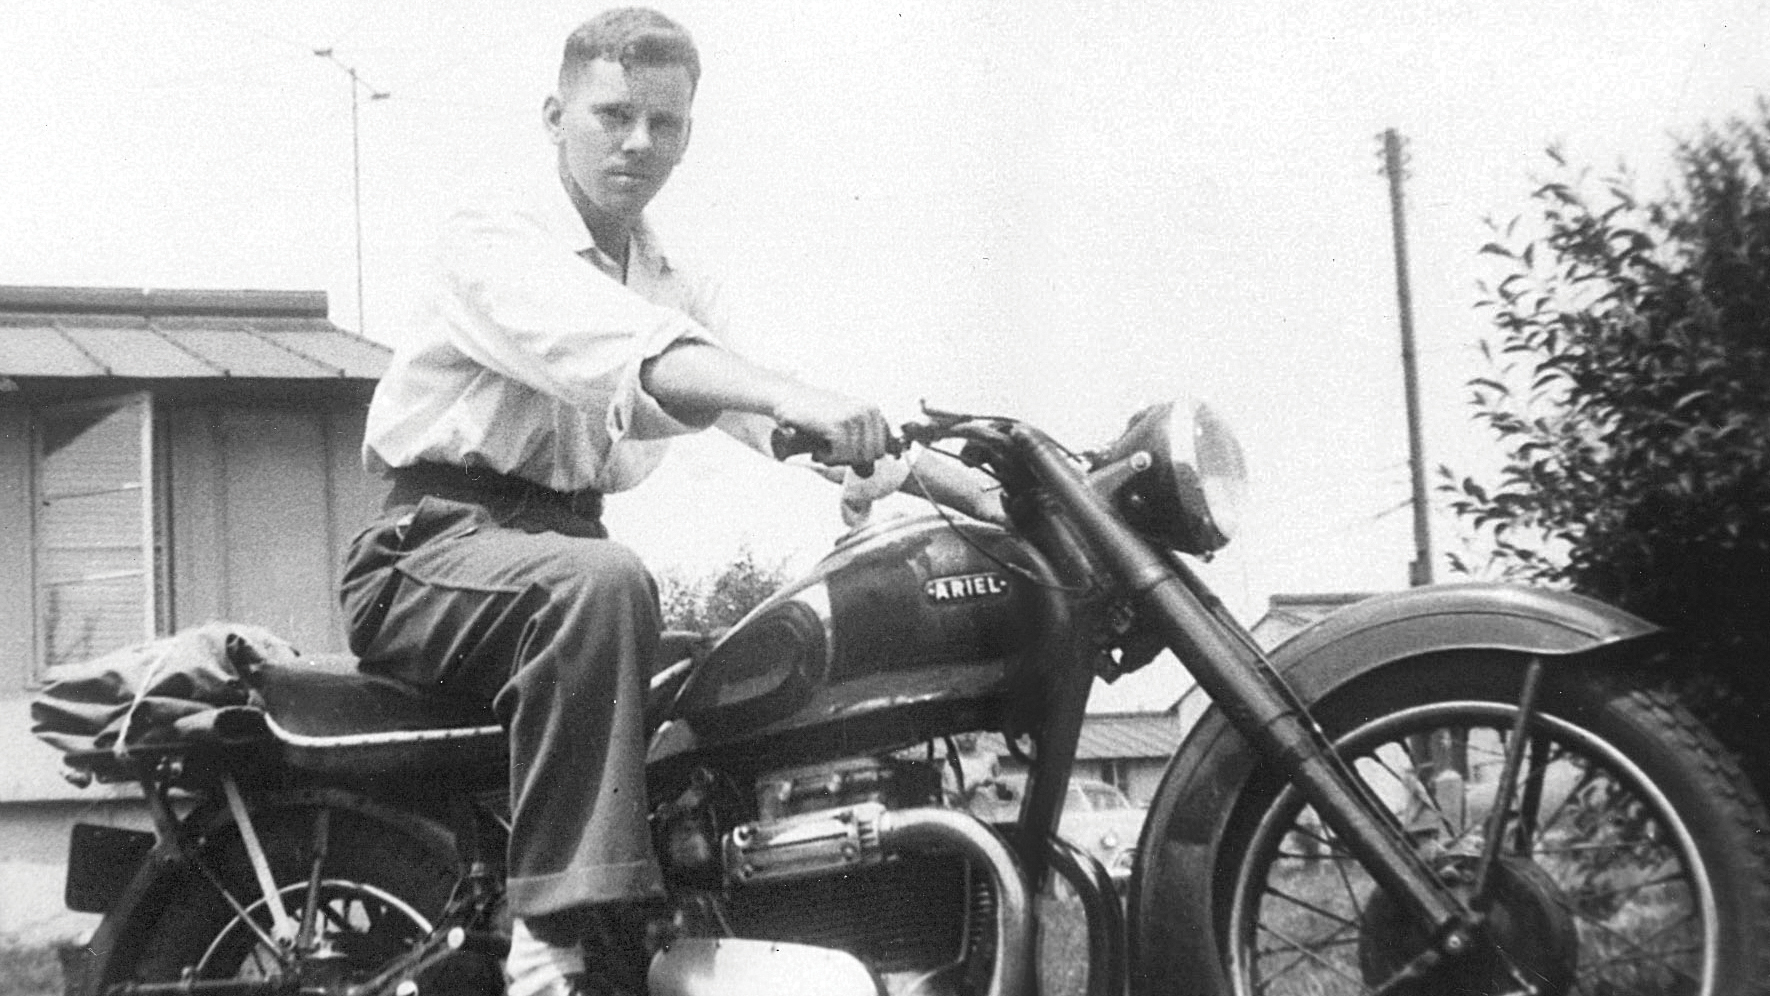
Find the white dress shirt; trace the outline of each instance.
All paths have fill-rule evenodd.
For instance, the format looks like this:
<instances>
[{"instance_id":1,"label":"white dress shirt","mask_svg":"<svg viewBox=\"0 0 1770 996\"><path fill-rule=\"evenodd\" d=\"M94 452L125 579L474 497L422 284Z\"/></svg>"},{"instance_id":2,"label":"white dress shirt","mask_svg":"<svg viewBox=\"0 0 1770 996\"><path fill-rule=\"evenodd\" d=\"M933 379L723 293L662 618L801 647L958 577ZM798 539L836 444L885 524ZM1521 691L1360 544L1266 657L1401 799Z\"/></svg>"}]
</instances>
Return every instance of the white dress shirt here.
<instances>
[{"instance_id":1,"label":"white dress shirt","mask_svg":"<svg viewBox=\"0 0 1770 996\"><path fill-rule=\"evenodd\" d=\"M599 251L561 183L556 180L531 194L508 194L455 213L443 227L426 298L398 346L370 404L364 443L364 464L375 474L425 461L462 466L481 466L559 491L621 491L638 485L662 460L670 437L695 430L668 415L641 385L640 365L679 341L721 344L727 323L717 281L666 255L647 226L632 237L625 272ZM716 423L740 441L767 453L771 419L730 412Z\"/></svg>"}]
</instances>

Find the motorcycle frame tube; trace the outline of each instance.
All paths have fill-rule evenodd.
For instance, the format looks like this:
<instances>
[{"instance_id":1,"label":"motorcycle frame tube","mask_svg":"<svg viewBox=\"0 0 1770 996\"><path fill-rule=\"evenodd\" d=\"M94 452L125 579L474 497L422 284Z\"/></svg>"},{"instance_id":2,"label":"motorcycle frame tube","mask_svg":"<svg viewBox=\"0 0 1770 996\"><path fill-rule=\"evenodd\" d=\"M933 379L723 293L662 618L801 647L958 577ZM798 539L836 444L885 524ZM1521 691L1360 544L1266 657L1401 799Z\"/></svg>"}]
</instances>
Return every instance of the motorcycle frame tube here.
<instances>
[{"instance_id":1,"label":"motorcycle frame tube","mask_svg":"<svg viewBox=\"0 0 1770 996\"><path fill-rule=\"evenodd\" d=\"M1391 824L1372 810L1358 786L1333 759L1320 733L1301 710L1298 700L1252 646L1229 631L1167 561L1120 521L1051 439L1029 425L1016 424L1008 435L1033 472L1054 495L1111 572L1134 593L1168 646L1254 749L1273 757L1379 884L1437 937L1472 918L1464 906L1441 884Z\"/></svg>"},{"instance_id":2,"label":"motorcycle frame tube","mask_svg":"<svg viewBox=\"0 0 1770 996\"><path fill-rule=\"evenodd\" d=\"M1050 864L1054 872L1071 883L1080 898L1088 927L1088 964L1086 996L1122 996L1126 991L1127 961L1127 936L1124 907L1105 868L1097 858L1072 843L1054 836L1050 840L1051 855Z\"/></svg>"},{"instance_id":3,"label":"motorcycle frame tube","mask_svg":"<svg viewBox=\"0 0 1770 996\"><path fill-rule=\"evenodd\" d=\"M1086 663L1080 626L1074 625L1075 614L1067 600L1048 588L1047 609L1060 605L1061 613L1046 612L1047 618L1062 624L1046 629L1038 676L1044 691L1034 734L1036 748L1028 772L1026 792L1017 821L1017 845L1031 882L1041 887L1048 872L1049 841L1054 838L1067 797L1069 779L1073 770L1094 675ZM1072 536L1057 509L1050 507L1050 496L1039 496L1044 545L1057 549L1047 551L1047 559L1053 560L1053 575L1071 583L1093 572L1080 537Z\"/></svg>"}]
</instances>

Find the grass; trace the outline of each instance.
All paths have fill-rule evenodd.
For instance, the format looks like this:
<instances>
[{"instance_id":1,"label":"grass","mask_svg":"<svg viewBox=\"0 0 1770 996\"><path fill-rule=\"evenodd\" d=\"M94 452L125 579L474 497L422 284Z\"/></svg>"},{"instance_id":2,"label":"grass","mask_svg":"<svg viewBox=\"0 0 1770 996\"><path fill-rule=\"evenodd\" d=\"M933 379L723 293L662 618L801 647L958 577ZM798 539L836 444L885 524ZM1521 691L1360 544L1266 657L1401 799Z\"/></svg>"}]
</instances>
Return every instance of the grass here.
<instances>
[{"instance_id":1,"label":"grass","mask_svg":"<svg viewBox=\"0 0 1770 996\"><path fill-rule=\"evenodd\" d=\"M1037 897L1040 924L1036 956L1041 996L1081 996L1086 992L1088 971L1088 949L1086 923L1079 902L1071 891L1060 888L1058 895L1041 895Z\"/></svg>"}]
</instances>

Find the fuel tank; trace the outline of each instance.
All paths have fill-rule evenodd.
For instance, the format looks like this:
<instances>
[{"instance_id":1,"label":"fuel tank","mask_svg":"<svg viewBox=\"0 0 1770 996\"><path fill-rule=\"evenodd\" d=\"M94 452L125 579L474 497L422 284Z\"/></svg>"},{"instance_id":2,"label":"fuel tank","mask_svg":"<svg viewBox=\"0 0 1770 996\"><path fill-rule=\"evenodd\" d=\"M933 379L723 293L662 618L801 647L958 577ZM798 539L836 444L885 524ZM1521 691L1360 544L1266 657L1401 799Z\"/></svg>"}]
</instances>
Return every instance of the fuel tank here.
<instances>
[{"instance_id":1,"label":"fuel tank","mask_svg":"<svg viewBox=\"0 0 1770 996\"><path fill-rule=\"evenodd\" d=\"M846 537L804 577L786 586L733 627L688 676L650 747L649 762L668 765L716 758L721 765L803 763L887 749L956 732L995 726L1011 692L1024 685L1051 612L1051 573L1036 549L997 526L930 515L878 523Z\"/></svg>"}]
</instances>

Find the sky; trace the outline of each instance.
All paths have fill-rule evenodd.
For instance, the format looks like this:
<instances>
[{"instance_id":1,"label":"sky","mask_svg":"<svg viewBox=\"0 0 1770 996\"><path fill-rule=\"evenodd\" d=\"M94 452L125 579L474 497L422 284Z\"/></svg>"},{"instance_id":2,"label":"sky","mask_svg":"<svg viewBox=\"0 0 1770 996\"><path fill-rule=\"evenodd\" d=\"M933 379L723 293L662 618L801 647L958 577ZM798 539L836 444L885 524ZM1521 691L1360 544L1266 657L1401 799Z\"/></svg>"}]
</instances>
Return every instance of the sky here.
<instances>
[{"instance_id":1,"label":"sky","mask_svg":"<svg viewBox=\"0 0 1770 996\"><path fill-rule=\"evenodd\" d=\"M1524 211L1551 142L1600 172L1626 164L1650 192L1664 181L1674 138L1748 110L1770 89L1770 0L1371 0L1355 3L1207 0L1178 4L1101 0L668 1L657 4L696 34L705 66L688 157L653 209L664 235L727 273L757 358L912 417L918 405L1025 417L1078 449L1104 443L1144 404L1179 396L1206 398L1239 429L1255 479L1242 534L1204 573L1243 620L1257 619L1271 594L1386 590L1406 585L1412 544L1397 308L1386 181L1377 173L1380 132L1396 128L1408 141L1407 224L1428 463L1481 471L1498 459L1471 418L1465 382L1485 372L1474 346L1486 326L1475 304L1487 220ZM549 166L539 115L565 37L597 4L352 0L11 0L0 40L0 283L60 285L325 289L338 324L396 343L439 218L472 192ZM809 473L752 458L716 438L694 438L639 490L610 500L610 527L663 573L702 575L746 548L795 570L812 563L841 531L833 494ZM1441 508L1432 521L1439 556L1459 543L1455 521ZM1172 673L1120 696L1127 704L1171 695ZM360 83L354 130L350 67ZM355 221L360 203L362 307Z\"/></svg>"}]
</instances>

